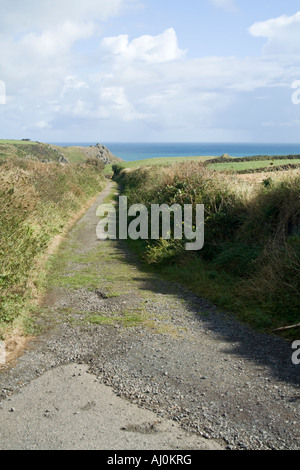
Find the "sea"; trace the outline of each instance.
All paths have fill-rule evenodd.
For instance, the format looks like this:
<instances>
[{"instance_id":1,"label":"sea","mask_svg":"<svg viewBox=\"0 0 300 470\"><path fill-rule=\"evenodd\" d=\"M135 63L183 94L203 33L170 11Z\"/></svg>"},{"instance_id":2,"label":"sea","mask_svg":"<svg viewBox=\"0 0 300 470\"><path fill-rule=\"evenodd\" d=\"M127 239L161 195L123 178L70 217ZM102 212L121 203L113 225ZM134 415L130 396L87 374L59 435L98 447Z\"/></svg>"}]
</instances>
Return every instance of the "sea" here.
<instances>
[{"instance_id":1,"label":"sea","mask_svg":"<svg viewBox=\"0 0 300 470\"><path fill-rule=\"evenodd\" d=\"M226 153L232 157L244 157L261 155L268 156L300 155L300 144L258 143L126 143L100 142L104 145L111 151L111 153L125 161L132 161L163 157L179 157L202 156L221 156ZM64 147L69 146L81 146L88 147L92 145L96 145L97 142L59 142L51 142L52 144Z\"/></svg>"}]
</instances>

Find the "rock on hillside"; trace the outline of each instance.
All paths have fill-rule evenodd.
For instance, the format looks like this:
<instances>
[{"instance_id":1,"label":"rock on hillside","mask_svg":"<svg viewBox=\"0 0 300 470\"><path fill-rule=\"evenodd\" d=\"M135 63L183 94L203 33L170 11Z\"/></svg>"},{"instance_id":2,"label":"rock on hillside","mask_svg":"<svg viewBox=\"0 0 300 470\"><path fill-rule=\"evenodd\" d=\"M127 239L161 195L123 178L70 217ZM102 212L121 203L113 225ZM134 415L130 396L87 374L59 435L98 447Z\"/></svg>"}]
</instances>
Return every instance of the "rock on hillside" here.
<instances>
[{"instance_id":1,"label":"rock on hillside","mask_svg":"<svg viewBox=\"0 0 300 470\"><path fill-rule=\"evenodd\" d=\"M96 158L102 161L103 163L108 164L117 162L122 161L121 159L112 154L108 148L103 145L99 143L95 144L97 145L92 145L89 147L80 147L80 149L86 156L86 158Z\"/></svg>"}]
</instances>

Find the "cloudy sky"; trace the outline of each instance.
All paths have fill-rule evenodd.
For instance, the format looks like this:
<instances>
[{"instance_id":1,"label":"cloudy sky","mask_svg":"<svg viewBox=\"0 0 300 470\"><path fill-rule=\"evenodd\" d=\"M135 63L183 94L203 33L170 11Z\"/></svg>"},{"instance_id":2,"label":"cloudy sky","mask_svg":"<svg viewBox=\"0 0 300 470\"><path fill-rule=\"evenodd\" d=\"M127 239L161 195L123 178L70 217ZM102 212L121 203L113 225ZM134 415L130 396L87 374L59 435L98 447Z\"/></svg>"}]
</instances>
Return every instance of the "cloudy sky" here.
<instances>
[{"instance_id":1,"label":"cloudy sky","mask_svg":"<svg viewBox=\"0 0 300 470\"><path fill-rule=\"evenodd\" d=\"M175 0L0 0L0 138L31 138L35 140L55 142L300 142L300 3L296 0Z\"/></svg>"}]
</instances>

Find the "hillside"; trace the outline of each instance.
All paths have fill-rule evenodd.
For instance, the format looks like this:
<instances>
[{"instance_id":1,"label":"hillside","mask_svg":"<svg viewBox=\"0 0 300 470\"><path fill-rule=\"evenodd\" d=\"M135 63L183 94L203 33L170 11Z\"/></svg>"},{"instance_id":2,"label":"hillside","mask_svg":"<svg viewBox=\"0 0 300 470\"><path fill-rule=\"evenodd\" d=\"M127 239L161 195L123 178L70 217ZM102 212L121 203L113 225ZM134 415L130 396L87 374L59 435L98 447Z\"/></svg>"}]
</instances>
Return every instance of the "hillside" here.
<instances>
[{"instance_id":1,"label":"hillside","mask_svg":"<svg viewBox=\"0 0 300 470\"><path fill-rule=\"evenodd\" d=\"M89 147L80 147L76 146L72 147L62 147L50 144L30 141L10 140L0 140L0 161L12 157L24 158L43 162L74 163L83 163L89 158L96 158L106 164L122 161L118 157L114 156L106 147L100 144Z\"/></svg>"}]
</instances>

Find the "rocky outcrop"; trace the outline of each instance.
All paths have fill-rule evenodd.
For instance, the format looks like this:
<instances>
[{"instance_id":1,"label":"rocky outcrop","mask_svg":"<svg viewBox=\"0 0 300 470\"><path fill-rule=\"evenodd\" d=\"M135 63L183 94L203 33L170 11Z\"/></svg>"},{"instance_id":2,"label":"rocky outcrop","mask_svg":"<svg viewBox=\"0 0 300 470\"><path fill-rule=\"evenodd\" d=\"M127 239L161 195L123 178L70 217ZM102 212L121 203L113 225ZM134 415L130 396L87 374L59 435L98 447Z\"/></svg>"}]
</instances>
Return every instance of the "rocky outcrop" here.
<instances>
[{"instance_id":1,"label":"rocky outcrop","mask_svg":"<svg viewBox=\"0 0 300 470\"><path fill-rule=\"evenodd\" d=\"M89 147L66 147L69 151L73 148L77 150L77 152L80 151L85 158L86 159L97 159L101 161L102 163L106 164L110 164L122 161L121 159L112 154L108 148L103 145L99 143L95 144L97 145L92 145Z\"/></svg>"},{"instance_id":2,"label":"rocky outcrop","mask_svg":"<svg viewBox=\"0 0 300 470\"><path fill-rule=\"evenodd\" d=\"M98 159L102 161L103 163L108 164L112 163L116 161L116 157L112 154L108 148L103 145L99 143L98 143L94 146L90 146L91 149L93 149L93 157Z\"/></svg>"},{"instance_id":3,"label":"rocky outcrop","mask_svg":"<svg viewBox=\"0 0 300 470\"><path fill-rule=\"evenodd\" d=\"M70 164L69 160L62 154L59 158L58 162L62 164Z\"/></svg>"}]
</instances>

